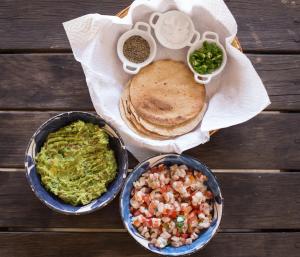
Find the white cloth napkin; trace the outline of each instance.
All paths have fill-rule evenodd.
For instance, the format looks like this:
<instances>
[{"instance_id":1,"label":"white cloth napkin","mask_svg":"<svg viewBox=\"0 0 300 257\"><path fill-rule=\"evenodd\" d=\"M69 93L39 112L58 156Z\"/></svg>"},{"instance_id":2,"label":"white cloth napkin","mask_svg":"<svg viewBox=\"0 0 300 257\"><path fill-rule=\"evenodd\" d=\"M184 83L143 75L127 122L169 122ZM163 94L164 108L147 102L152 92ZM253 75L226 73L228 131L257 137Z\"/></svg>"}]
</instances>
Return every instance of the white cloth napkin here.
<instances>
[{"instance_id":1,"label":"white cloth napkin","mask_svg":"<svg viewBox=\"0 0 300 257\"><path fill-rule=\"evenodd\" d=\"M247 121L262 111L270 102L268 95L262 82L248 58L238 50L233 47L231 43L237 32L237 25L235 20L225 3L221 0L137 0L132 3L128 15L122 19L115 16L109 16L97 14L89 14L67 22L63 24L76 60L82 64L91 98L97 113L115 127L123 138L129 150L140 160L157 153L175 152L180 153L188 149L209 141L209 131L227 127ZM206 87L209 105L206 113L201 123L191 132L170 140L154 140L143 137L130 130L120 116L118 104L123 88L131 76L124 72L116 50L117 41L121 34L130 29L135 22L140 21L148 22L150 16L154 11L163 12L175 9L182 11L189 15L194 23L196 29L201 35L206 31L213 31L219 34L220 40L227 50L228 62L223 72L210 83ZM158 50L156 59L171 59L185 61L188 48L177 50L166 49L158 44Z\"/></svg>"}]
</instances>

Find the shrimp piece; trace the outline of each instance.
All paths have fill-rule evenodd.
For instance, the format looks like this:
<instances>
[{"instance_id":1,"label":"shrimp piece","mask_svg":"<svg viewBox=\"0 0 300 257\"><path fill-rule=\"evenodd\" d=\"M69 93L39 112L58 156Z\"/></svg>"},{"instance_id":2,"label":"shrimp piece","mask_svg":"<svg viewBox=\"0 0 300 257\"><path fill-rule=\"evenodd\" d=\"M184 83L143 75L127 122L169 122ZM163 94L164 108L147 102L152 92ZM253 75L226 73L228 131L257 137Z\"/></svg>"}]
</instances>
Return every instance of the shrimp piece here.
<instances>
[{"instance_id":1,"label":"shrimp piece","mask_svg":"<svg viewBox=\"0 0 300 257\"><path fill-rule=\"evenodd\" d=\"M165 207L164 203L160 202L159 203L157 206L157 209L156 216L160 216L161 214L165 212Z\"/></svg>"},{"instance_id":2,"label":"shrimp piece","mask_svg":"<svg viewBox=\"0 0 300 257\"><path fill-rule=\"evenodd\" d=\"M206 202L202 203L201 203L199 207L199 212L204 213L206 215L210 215L211 208L209 204Z\"/></svg>"},{"instance_id":3,"label":"shrimp piece","mask_svg":"<svg viewBox=\"0 0 300 257\"><path fill-rule=\"evenodd\" d=\"M155 200L153 201L151 201L148 207L149 212L153 215L155 215L155 214L157 210L157 206L159 202L160 201Z\"/></svg>"},{"instance_id":4,"label":"shrimp piece","mask_svg":"<svg viewBox=\"0 0 300 257\"><path fill-rule=\"evenodd\" d=\"M202 182L195 180L194 183L191 184L190 188L194 191L201 191L202 193L206 191L207 190L207 186L204 185L203 182Z\"/></svg>"},{"instance_id":5,"label":"shrimp piece","mask_svg":"<svg viewBox=\"0 0 300 257\"><path fill-rule=\"evenodd\" d=\"M207 181L207 177L200 172L198 171L194 171L194 175L198 181L202 182L202 183L206 181Z\"/></svg>"},{"instance_id":6,"label":"shrimp piece","mask_svg":"<svg viewBox=\"0 0 300 257\"><path fill-rule=\"evenodd\" d=\"M154 174L149 174L148 182L148 186L153 189L156 189L161 187L161 185L159 179L159 174L157 173L152 173Z\"/></svg>"},{"instance_id":7,"label":"shrimp piece","mask_svg":"<svg viewBox=\"0 0 300 257\"><path fill-rule=\"evenodd\" d=\"M156 238L152 238L150 242L151 244L155 245L157 240Z\"/></svg>"},{"instance_id":8,"label":"shrimp piece","mask_svg":"<svg viewBox=\"0 0 300 257\"><path fill-rule=\"evenodd\" d=\"M201 204L201 203L205 201L205 197L202 192L199 191L195 193L192 197L192 204L193 206L197 206Z\"/></svg>"},{"instance_id":9,"label":"shrimp piece","mask_svg":"<svg viewBox=\"0 0 300 257\"><path fill-rule=\"evenodd\" d=\"M184 211L184 215L188 215L192 210L193 208L187 203L182 203L180 204L181 210L183 213Z\"/></svg>"},{"instance_id":10,"label":"shrimp piece","mask_svg":"<svg viewBox=\"0 0 300 257\"><path fill-rule=\"evenodd\" d=\"M143 215L139 215L132 218L132 224L137 227L138 227L147 220L146 219Z\"/></svg>"},{"instance_id":11,"label":"shrimp piece","mask_svg":"<svg viewBox=\"0 0 300 257\"><path fill-rule=\"evenodd\" d=\"M149 237L153 238L157 238L159 230L157 229L153 229L152 227L151 232L151 236Z\"/></svg>"},{"instance_id":12,"label":"shrimp piece","mask_svg":"<svg viewBox=\"0 0 300 257\"><path fill-rule=\"evenodd\" d=\"M182 181L176 181L172 183L172 185L173 189L179 193L184 197L189 197L190 195L187 191L185 186L184 186Z\"/></svg>"},{"instance_id":13,"label":"shrimp piece","mask_svg":"<svg viewBox=\"0 0 300 257\"><path fill-rule=\"evenodd\" d=\"M167 217L163 217L162 220L164 223L169 223L171 220L171 218Z\"/></svg>"},{"instance_id":14,"label":"shrimp piece","mask_svg":"<svg viewBox=\"0 0 300 257\"><path fill-rule=\"evenodd\" d=\"M140 232L142 236L145 236L145 233L149 232L148 231L148 227L146 226L144 226L141 232Z\"/></svg>"},{"instance_id":15,"label":"shrimp piece","mask_svg":"<svg viewBox=\"0 0 300 257\"><path fill-rule=\"evenodd\" d=\"M192 244L193 239L191 238L187 238L185 241L186 244Z\"/></svg>"},{"instance_id":16,"label":"shrimp piece","mask_svg":"<svg viewBox=\"0 0 300 257\"><path fill-rule=\"evenodd\" d=\"M159 236L166 239L169 239L171 236L172 235L167 232L165 231Z\"/></svg>"},{"instance_id":17,"label":"shrimp piece","mask_svg":"<svg viewBox=\"0 0 300 257\"><path fill-rule=\"evenodd\" d=\"M198 222L197 215L196 216L195 211L191 212L188 216L188 225L191 227L189 228L194 228L198 226Z\"/></svg>"},{"instance_id":18,"label":"shrimp piece","mask_svg":"<svg viewBox=\"0 0 300 257\"><path fill-rule=\"evenodd\" d=\"M146 181L145 177L141 177L138 181L134 182L133 181L133 186L137 189L141 189L142 187L146 185Z\"/></svg>"},{"instance_id":19,"label":"shrimp piece","mask_svg":"<svg viewBox=\"0 0 300 257\"><path fill-rule=\"evenodd\" d=\"M167 203L174 203L175 199L173 192L169 191L167 192L165 192L162 194L164 199Z\"/></svg>"},{"instance_id":20,"label":"shrimp piece","mask_svg":"<svg viewBox=\"0 0 300 257\"><path fill-rule=\"evenodd\" d=\"M181 208L179 203L176 201L175 201L173 205L175 209L175 211L180 212Z\"/></svg>"},{"instance_id":21,"label":"shrimp piece","mask_svg":"<svg viewBox=\"0 0 300 257\"><path fill-rule=\"evenodd\" d=\"M171 176L173 180L178 180L180 178L184 178L186 175L186 171L187 167L184 165L179 166L175 164L170 167L171 175Z\"/></svg>"},{"instance_id":22,"label":"shrimp piece","mask_svg":"<svg viewBox=\"0 0 300 257\"><path fill-rule=\"evenodd\" d=\"M168 241L164 238L160 236L160 237L157 238L155 245L156 246L160 248L161 248L165 247L168 243Z\"/></svg>"},{"instance_id":23,"label":"shrimp piece","mask_svg":"<svg viewBox=\"0 0 300 257\"><path fill-rule=\"evenodd\" d=\"M159 178L161 185L161 186L166 185L170 182L170 177L168 171L164 171L159 174Z\"/></svg>"},{"instance_id":24,"label":"shrimp piece","mask_svg":"<svg viewBox=\"0 0 300 257\"><path fill-rule=\"evenodd\" d=\"M152 227L155 228L159 228L161 224L161 219L159 218L153 218L151 219L152 225Z\"/></svg>"},{"instance_id":25,"label":"shrimp piece","mask_svg":"<svg viewBox=\"0 0 300 257\"><path fill-rule=\"evenodd\" d=\"M170 231L176 229L176 225L174 221L171 221L169 224L169 229Z\"/></svg>"},{"instance_id":26,"label":"shrimp piece","mask_svg":"<svg viewBox=\"0 0 300 257\"><path fill-rule=\"evenodd\" d=\"M146 239L150 239L150 233L148 232L146 232L144 236Z\"/></svg>"},{"instance_id":27,"label":"shrimp piece","mask_svg":"<svg viewBox=\"0 0 300 257\"><path fill-rule=\"evenodd\" d=\"M144 192L140 190L141 191L137 191L134 196L134 200L135 200L140 203L143 203L144 202L144 198L145 194Z\"/></svg>"},{"instance_id":28,"label":"shrimp piece","mask_svg":"<svg viewBox=\"0 0 300 257\"><path fill-rule=\"evenodd\" d=\"M204 228L208 228L210 226L210 222L208 218L202 213L201 212L198 216L198 217L200 221L198 225L198 228L202 229Z\"/></svg>"},{"instance_id":29,"label":"shrimp piece","mask_svg":"<svg viewBox=\"0 0 300 257\"><path fill-rule=\"evenodd\" d=\"M160 193L160 189L157 189L153 190L150 194L150 199L152 200L156 199L157 200L162 200L163 198L162 194Z\"/></svg>"},{"instance_id":30,"label":"shrimp piece","mask_svg":"<svg viewBox=\"0 0 300 257\"><path fill-rule=\"evenodd\" d=\"M179 242L180 240L180 238L176 236L172 236L171 239L173 242Z\"/></svg>"},{"instance_id":31,"label":"shrimp piece","mask_svg":"<svg viewBox=\"0 0 300 257\"><path fill-rule=\"evenodd\" d=\"M179 247L183 245L182 242L178 241L180 242L176 242L172 241L171 244L171 245L175 247Z\"/></svg>"},{"instance_id":32,"label":"shrimp piece","mask_svg":"<svg viewBox=\"0 0 300 257\"><path fill-rule=\"evenodd\" d=\"M195 233L192 233L190 238L193 240L197 239L198 237L199 236Z\"/></svg>"},{"instance_id":33,"label":"shrimp piece","mask_svg":"<svg viewBox=\"0 0 300 257\"><path fill-rule=\"evenodd\" d=\"M132 198L130 201L131 206L135 209L139 209L140 205L140 203Z\"/></svg>"},{"instance_id":34,"label":"shrimp piece","mask_svg":"<svg viewBox=\"0 0 300 257\"><path fill-rule=\"evenodd\" d=\"M148 209L143 206L142 205L139 209L139 211L145 215L145 216L149 218L150 217L152 217L152 215L149 211Z\"/></svg>"},{"instance_id":35,"label":"shrimp piece","mask_svg":"<svg viewBox=\"0 0 300 257\"><path fill-rule=\"evenodd\" d=\"M184 184L187 188L188 187L194 184L195 184L196 180L194 176L192 175L187 175L186 177L185 175Z\"/></svg>"}]
</instances>

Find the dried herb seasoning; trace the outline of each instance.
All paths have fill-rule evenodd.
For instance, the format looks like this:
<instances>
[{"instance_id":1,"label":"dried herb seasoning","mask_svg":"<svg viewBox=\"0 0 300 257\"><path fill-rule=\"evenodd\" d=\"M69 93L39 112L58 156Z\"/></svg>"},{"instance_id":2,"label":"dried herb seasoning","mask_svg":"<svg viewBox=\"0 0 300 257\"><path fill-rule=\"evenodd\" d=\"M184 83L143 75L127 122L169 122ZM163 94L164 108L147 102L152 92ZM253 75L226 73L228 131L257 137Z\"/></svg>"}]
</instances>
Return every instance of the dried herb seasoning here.
<instances>
[{"instance_id":1,"label":"dried herb seasoning","mask_svg":"<svg viewBox=\"0 0 300 257\"><path fill-rule=\"evenodd\" d=\"M125 42L123 46L123 53L126 58L130 61L136 63L141 63L145 61L149 57L150 53L150 46L148 42L143 37L139 36L135 35L137 36L132 36L128 38Z\"/></svg>"}]
</instances>

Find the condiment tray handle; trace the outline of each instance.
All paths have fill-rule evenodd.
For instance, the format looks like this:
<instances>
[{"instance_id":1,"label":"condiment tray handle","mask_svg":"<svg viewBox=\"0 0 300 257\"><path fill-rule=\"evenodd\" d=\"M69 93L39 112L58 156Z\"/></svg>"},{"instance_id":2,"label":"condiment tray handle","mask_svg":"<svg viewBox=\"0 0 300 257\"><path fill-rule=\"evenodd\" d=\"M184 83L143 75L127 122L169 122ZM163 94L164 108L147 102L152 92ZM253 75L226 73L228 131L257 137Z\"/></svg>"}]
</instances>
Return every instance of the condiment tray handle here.
<instances>
[{"instance_id":1,"label":"condiment tray handle","mask_svg":"<svg viewBox=\"0 0 300 257\"><path fill-rule=\"evenodd\" d=\"M209 39L219 42L219 37L217 33L211 31L208 31L204 32L203 36L203 40L208 39Z\"/></svg>"},{"instance_id":2,"label":"condiment tray handle","mask_svg":"<svg viewBox=\"0 0 300 257\"><path fill-rule=\"evenodd\" d=\"M144 22L136 22L135 26L134 24L134 29L135 29L146 32L150 32L151 28L150 25Z\"/></svg>"},{"instance_id":3,"label":"condiment tray handle","mask_svg":"<svg viewBox=\"0 0 300 257\"><path fill-rule=\"evenodd\" d=\"M149 22L152 27L155 28L156 25L161 15L161 13L155 12L150 16ZM155 18L156 20L154 23Z\"/></svg>"},{"instance_id":4,"label":"condiment tray handle","mask_svg":"<svg viewBox=\"0 0 300 257\"><path fill-rule=\"evenodd\" d=\"M211 76L205 77L200 77L202 76L198 74L194 74L194 78L197 83L204 84L208 84L211 80L212 77Z\"/></svg>"},{"instance_id":5,"label":"condiment tray handle","mask_svg":"<svg viewBox=\"0 0 300 257\"><path fill-rule=\"evenodd\" d=\"M137 74L139 72L140 68L141 67L135 67L131 66L126 63L123 63L123 68L127 73L132 74Z\"/></svg>"},{"instance_id":6,"label":"condiment tray handle","mask_svg":"<svg viewBox=\"0 0 300 257\"><path fill-rule=\"evenodd\" d=\"M188 43L188 46L191 46L200 40L200 33L198 31L194 31L194 32L191 37Z\"/></svg>"}]
</instances>

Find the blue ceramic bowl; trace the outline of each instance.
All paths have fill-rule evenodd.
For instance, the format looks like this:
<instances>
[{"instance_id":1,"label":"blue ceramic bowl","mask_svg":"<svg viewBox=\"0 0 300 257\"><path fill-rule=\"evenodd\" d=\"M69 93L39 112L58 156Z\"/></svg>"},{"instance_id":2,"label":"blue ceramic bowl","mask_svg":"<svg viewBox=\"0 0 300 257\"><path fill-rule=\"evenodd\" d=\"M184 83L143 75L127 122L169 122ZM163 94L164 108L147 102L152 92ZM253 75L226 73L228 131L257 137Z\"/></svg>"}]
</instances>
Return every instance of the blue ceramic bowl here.
<instances>
[{"instance_id":1,"label":"blue ceramic bowl","mask_svg":"<svg viewBox=\"0 0 300 257\"><path fill-rule=\"evenodd\" d=\"M202 248L212 239L218 228L221 220L223 207L223 200L220 189L215 177L210 169L194 158L188 156L175 154L167 154L156 156L145 161L136 166L126 181L122 190L120 198L120 206L121 216L124 224L129 233L131 234L134 239L147 249L158 254L172 256L179 256L192 254ZM193 169L201 171L208 177L208 181L206 183L208 187L212 192L214 196L214 215L210 227L203 231L199 236L192 244L179 247L168 246L164 248L160 249L149 243L149 241L142 237L132 224L131 222L132 218L129 207L130 207L130 194L132 190L134 182L145 172L150 168L162 163L169 166L173 164L184 164Z\"/></svg>"},{"instance_id":2,"label":"blue ceramic bowl","mask_svg":"<svg viewBox=\"0 0 300 257\"><path fill-rule=\"evenodd\" d=\"M30 140L25 156L25 165L27 178L32 190L38 198L50 208L60 213L77 215L90 213L105 206L114 199L122 187L126 177L128 168L128 158L126 149L123 141L114 128L111 127L108 123L98 116L84 112L68 112L57 115L45 122L34 134ZM114 151L118 166L117 177L109 184L107 192L103 194L98 198L86 205L78 206L73 206L64 202L50 192L46 190L41 183L40 176L36 171L35 161L35 157L43 145L49 133L53 132L77 120L80 120L98 125L108 133L110 137L109 143L112 150Z\"/></svg>"}]
</instances>

